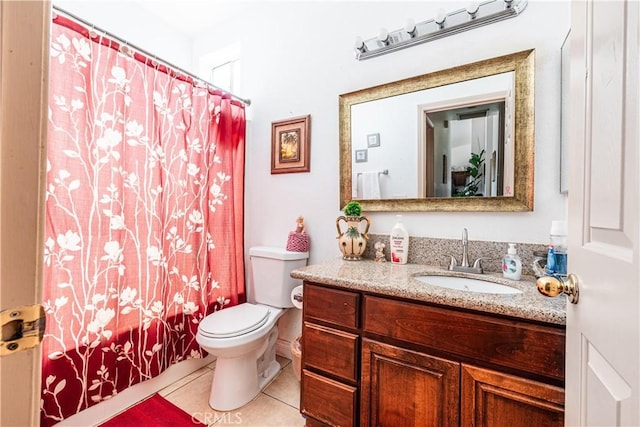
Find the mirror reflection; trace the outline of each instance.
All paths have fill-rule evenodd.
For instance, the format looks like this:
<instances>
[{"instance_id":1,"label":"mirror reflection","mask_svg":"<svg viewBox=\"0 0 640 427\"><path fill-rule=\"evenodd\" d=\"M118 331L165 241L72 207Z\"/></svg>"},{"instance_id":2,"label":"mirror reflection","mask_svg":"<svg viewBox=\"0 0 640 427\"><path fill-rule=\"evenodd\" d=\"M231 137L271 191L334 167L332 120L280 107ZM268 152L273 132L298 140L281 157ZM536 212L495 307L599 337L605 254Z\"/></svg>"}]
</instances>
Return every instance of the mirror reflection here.
<instances>
[{"instance_id":1,"label":"mirror reflection","mask_svg":"<svg viewBox=\"0 0 640 427\"><path fill-rule=\"evenodd\" d=\"M367 211L529 211L533 209L534 131L534 50L528 50L435 72L340 95L340 206L351 200L358 200Z\"/></svg>"},{"instance_id":2,"label":"mirror reflection","mask_svg":"<svg viewBox=\"0 0 640 427\"><path fill-rule=\"evenodd\" d=\"M396 199L438 197L499 196L512 195L514 162L513 137L513 98L514 71L358 104L351 106L352 176L353 199Z\"/></svg>"}]
</instances>

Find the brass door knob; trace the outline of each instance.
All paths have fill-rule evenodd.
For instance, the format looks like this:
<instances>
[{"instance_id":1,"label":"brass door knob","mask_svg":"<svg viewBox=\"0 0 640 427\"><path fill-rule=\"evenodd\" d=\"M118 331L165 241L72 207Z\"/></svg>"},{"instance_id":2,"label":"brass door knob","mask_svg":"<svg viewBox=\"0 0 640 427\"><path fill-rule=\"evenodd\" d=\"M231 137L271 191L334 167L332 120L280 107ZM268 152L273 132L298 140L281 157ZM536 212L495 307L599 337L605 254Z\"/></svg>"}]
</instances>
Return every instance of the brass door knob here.
<instances>
[{"instance_id":1,"label":"brass door knob","mask_svg":"<svg viewBox=\"0 0 640 427\"><path fill-rule=\"evenodd\" d=\"M546 276L539 278L536 283L538 291L542 294L549 297L554 297L561 294L566 294L568 297L570 302L574 304L578 304L579 294L579 276L570 273L566 279L556 277Z\"/></svg>"}]
</instances>

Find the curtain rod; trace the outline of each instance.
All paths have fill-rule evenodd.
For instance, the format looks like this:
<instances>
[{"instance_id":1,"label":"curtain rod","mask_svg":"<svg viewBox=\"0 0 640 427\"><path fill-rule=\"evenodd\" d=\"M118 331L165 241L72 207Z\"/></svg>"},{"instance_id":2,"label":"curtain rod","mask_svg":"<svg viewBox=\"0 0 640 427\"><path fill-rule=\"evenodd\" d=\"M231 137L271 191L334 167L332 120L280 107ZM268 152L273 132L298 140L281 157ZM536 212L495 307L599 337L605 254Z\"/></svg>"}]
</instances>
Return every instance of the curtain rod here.
<instances>
[{"instance_id":1,"label":"curtain rod","mask_svg":"<svg viewBox=\"0 0 640 427\"><path fill-rule=\"evenodd\" d=\"M233 98L241 102L247 106L251 106L251 100L240 97L209 82L196 75L155 56L155 55L111 33L102 29L87 21L53 4L52 8L55 13L61 14L82 24L87 27L88 30L93 30L98 31L117 42L133 49L153 60L160 62L164 65L176 71L186 75L211 87L222 91L228 94Z\"/></svg>"}]
</instances>

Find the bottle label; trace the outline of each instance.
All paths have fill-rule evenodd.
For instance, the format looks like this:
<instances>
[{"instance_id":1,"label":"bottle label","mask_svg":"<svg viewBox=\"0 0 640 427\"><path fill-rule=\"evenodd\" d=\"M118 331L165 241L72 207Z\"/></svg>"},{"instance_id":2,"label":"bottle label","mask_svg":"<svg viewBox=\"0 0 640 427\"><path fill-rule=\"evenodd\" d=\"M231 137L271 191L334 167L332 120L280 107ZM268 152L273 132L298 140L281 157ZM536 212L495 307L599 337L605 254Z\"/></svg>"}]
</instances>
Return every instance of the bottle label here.
<instances>
[{"instance_id":1,"label":"bottle label","mask_svg":"<svg viewBox=\"0 0 640 427\"><path fill-rule=\"evenodd\" d=\"M403 264L407 261L404 259L407 255L406 254L408 248L406 248L407 244L407 239L404 235L400 234L401 235L391 235L390 238L391 249L390 254L392 263Z\"/></svg>"},{"instance_id":2,"label":"bottle label","mask_svg":"<svg viewBox=\"0 0 640 427\"><path fill-rule=\"evenodd\" d=\"M566 277L567 275L567 253L555 252L554 256L555 260L555 269L554 273L559 276Z\"/></svg>"},{"instance_id":3,"label":"bottle label","mask_svg":"<svg viewBox=\"0 0 640 427\"><path fill-rule=\"evenodd\" d=\"M396 250L398 252L402 252L404 251L403 247L405 238L402 236L392 236L391 239L391 243L392 249Z\"/></svg>"},{"instance_id":4,"label":"bottle label","mask_svg":"<svg viewBox=\"0 0 640 427\"><path fill-rule=\"evenodd\" d=\"M507 258L503 260L502 271L511 274L513 274L517 272L517 264L515 260L516 259Z\"/></svg>"}]
</instances>

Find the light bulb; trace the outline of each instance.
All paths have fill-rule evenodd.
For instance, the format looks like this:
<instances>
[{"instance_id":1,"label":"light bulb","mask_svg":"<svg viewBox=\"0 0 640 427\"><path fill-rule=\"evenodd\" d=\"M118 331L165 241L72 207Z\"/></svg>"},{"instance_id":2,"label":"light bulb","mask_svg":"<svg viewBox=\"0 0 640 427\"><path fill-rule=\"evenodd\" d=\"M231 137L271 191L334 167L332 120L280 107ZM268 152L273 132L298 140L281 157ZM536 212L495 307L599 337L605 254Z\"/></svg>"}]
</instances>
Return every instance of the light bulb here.
<instances>
[{"instance_id":1,"label":"light bulb","mask_svg":"<svg viewBox=\"0 0 640 427\"><path fill-rule=\"evenodd\" d=\"M447 15L444 9L439 9L438 13L435 18L434 20L439 27L442 28L443 28L447 17Z\"/></svg>"},{"instance_id":2,"label":"light bulb","mask_svg":"<svg viewBox=\"0 0 640 427\"><path fill-rule=\"evenodd\" d=\"M408 18L405 24L405 30L412 38L416 36L417 35L417 31L416 27L415 22L412 18Z\"/></svg>"},{"instance_id":3,"label":"light bulb","mask_svg":"<svg viewBox=\"0 0 640 427\"><path fill-rule=\"evenodd\" d=\"M479 9L479 5L477 2L473 1L467 5L466 10L468 14L469 14L471 19L475 18Z\"/></svg>"},{"instance_id":4,"label":"light bulb","mask_svg":"<svg viewBox=\"0 0 640 427\"><path fill-rule=\"evenodd\" d=\"M360 52L363 53L367 51L367 49L362 37L358 36L357 36L354 41L354 48Z\"/></svg>"},{"instance_id":5,"label":"light bulb","mask_svg":"<svg viewBox=\"0 0 640 427\"><path fill-rule=\"evenodd\" d=\"M384 28L379 29L378 40L384 44L384 45L388 45L389 43L389 35L388 31Z\"/></svg>"}]
</instances>

